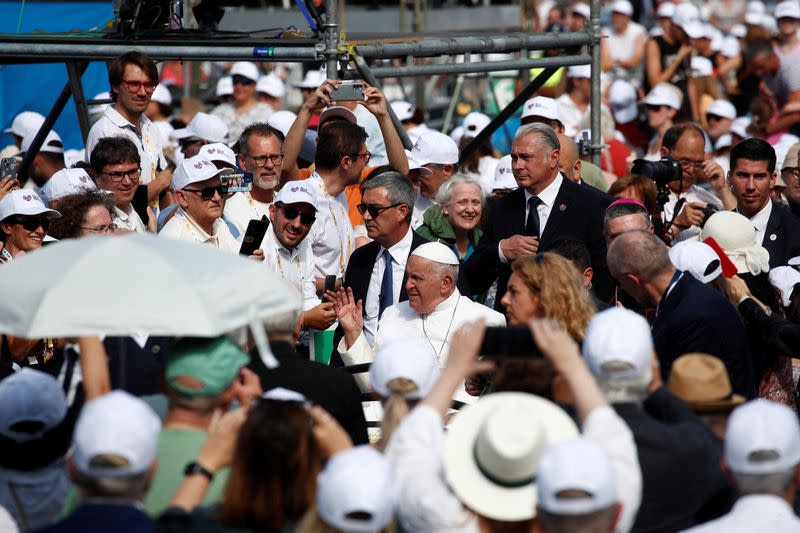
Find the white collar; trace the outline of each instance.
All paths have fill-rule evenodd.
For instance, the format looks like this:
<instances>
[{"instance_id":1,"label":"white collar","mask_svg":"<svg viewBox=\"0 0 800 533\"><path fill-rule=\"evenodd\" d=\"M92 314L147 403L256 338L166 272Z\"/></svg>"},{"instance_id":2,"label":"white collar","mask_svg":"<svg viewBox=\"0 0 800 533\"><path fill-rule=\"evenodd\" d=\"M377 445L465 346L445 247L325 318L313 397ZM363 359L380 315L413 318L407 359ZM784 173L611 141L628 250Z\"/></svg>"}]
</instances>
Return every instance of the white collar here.
<instances>
[{"instance_id":1,"label":"white collar","mask_svg":"<svg viewBox=\"0 0 800 533\"><path fill-rule=\"evenodd\" d=\"M125 222L127 222L131 217L130 213L129 213L115 205L114 208L116 216ZM133 210L132 205L129 207L132 213Z\"/></svg>"},{"instance_id":2,"label":"white collar","mask_svg":"<svg viewBox=\"0 0 800 533\"><path fill-rule=\"evenodd\" d=\"M217 225L222 219L216 219L212 225L213 234L209 235L193 218L189 213L181 208L179 208L178 215L182 215L187 222L201 240L201 242L205 243L213 240L218 241L219 226Z\"/></svg>"},{"instance_id":3,"label":"white collar","mask_svg":"<svg viewBox=\"0 0 800 533\"><path fill-rule=\"evenodd\" d=\"M757 231L762 232L766 229L771 213L772 209L772 201L768 200L765 206L750 219L751 222Z\"/></svg>"},{"instance_id":4,"label":"white collar","mask_svg":"<svg viewBox=\"0 0 800 533\"><path fill-rule=\"evenodd\" d=\"M563 181L563 177L559 171L556 177L540 194L536 195L546 207L552 208ZM533 195L527 189L524 191L526 204Z\"/></svg>"},{"instance_id":5,"label":"white collar","mask_svg":"<svg viewBox=\"0 0 800 533\"><path fill-rule=\"evenodd\" d=\"M284 252L288 256L290 260L294 260L294 258L300 254L301 247L305 241L305 238L296 246L291 250L284 246L278 239L275 233L273 224L270 224L268 232L268 236L269 240L273 243L275 247L276 253Z\"/></svg>"},{"instance_id":6,"label":"white collar","mask_svg":"<svg viewBox=\"0 0 800 533\"><path fill-rule=\"evenodd\" d=\"M413 230L409 226L407 233L403 238L388 249L391 256L398 264L402 265L407 261L410 251L413 235ZM379 259L386 249L381 245L377 256Z\"/></svg>"},{"instance_id":7,"label":"white collar","mask_svg":"<svg viewBox=\"0 0 800 533\"><path fill-rule=\"evenodd\" d=\"M453 293L447 298L435 307L435 308L431 314L438 313L436 312L446 311L456 306L461 295L458 289L454 289Z\"/></svg>"},{"instance_id":8,"label":"white collar","mask_svg":"<svg viewBox=\"0 0 800 533\"><path fill-rule=\"evenodd\" d=\"M105 109L104 115L113 123L120 128L130 127L139 130L141 128L142 132L150 121L143 113L140 119L140 126L137 126L131 123L116 110L112 104Z\"/></svg>"}]
</instances>

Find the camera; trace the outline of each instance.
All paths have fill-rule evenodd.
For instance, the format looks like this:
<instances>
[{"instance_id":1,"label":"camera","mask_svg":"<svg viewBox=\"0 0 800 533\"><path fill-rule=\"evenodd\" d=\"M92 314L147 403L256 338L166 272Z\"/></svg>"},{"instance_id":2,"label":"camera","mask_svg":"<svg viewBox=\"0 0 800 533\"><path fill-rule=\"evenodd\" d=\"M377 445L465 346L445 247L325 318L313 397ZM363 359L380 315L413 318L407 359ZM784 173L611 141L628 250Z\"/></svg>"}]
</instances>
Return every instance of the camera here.
<instances>
[{"instance_id":1,"label":"camera","mask_svg":"<svg viewBox=\"0 0 800 533\"><path fill-rule=\"evenodd\" d=\"M708 203L702 210L704 217L703 221L700 225L701 228L703 228L708 219L714 214L720 210L715 206Z\"/></svg>"},{"instance_id":2,"label":"camera","mask_svg":"<svg viewBox=\"0 0 800 533\"><path fill-rule=\"evenodd\" d=\"M658 185L663 186L672 181L677 181L682 179L682 171L679 163L670 156L666 156L658 161L650 161L642 159L635 160L631 173L643 175L654 181Z\"/></svg>"}]
</instances>

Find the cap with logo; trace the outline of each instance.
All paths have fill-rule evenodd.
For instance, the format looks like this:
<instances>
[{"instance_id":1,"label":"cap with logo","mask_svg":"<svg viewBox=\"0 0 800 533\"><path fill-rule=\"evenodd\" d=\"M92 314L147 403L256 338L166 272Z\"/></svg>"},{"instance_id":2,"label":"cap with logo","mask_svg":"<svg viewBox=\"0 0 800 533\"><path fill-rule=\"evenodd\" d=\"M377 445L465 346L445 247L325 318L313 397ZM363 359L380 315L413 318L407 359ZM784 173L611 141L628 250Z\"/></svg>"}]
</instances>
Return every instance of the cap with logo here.
<instances>
[{"instance_id":1,"label":"cap with logo","mask_svg":"<svg viewBox=\"0 0 800 533\"><path fill-rule=\"evenodd\" d=\"M651 89L651 90L642 101L646 105L654 105L667 106L677 110L681 109L682 103L682 96L678 89L673 85L665 83L660 83Z\"/></svg>"},{"instance_id":2,"label":"cap with logo","mask_svg":"<svg viewBox=\"0 0 800 533\"><path fill-rule=\"evenodd\" d=\"M60 424L66 415L67 406L64 392L58 381L46 373L25 367L0 382L0 434L18 443L23 443L37 439Z\"/></svg>"},{"instance_id":3,"label":"cap with logo","mask_svg":"<svg viewBox=\"0 0 800 533\"><path fill-rule=\"evenodd\" d=\"M587 328L582 350L583 355L590 370L598 378L608 380L620 380L638 377L649 371L654 347L649 325L644 317L632 311L617 307L597 313L591 320Z\"/></svg>"},{"instance_id":4,"label":"cap with logo","mask_svg":"<svg viewBox=\"0 0 800 533\"><path fill-rule=\"evenodd\" d=\"M172 182L174 190L179 190L184 188L191 184L204 181L219 175L225 169L219 169L207 158L198 154L181 162L177 167L173 175Z\"/></svg>"},{"instance_id":5,"label":"cap with logo","mask_svg":"<svg viewBox=\"0 0 800 533\"><path fill-rule=\"evenodd\" d=\"M275 203L280 202L286 205L298 203L305 203L315 208L317 207L317 197L315 191L310 187L301 182L295 183L289 182L281 188L275 198Z\"/></svg>"},{"instance_id":6,"label":"cap with logo","mask_svg":"<svg viewBox=\"0 0 800 533\"><path fill-rule=\"evenodd\" d=\"M286 92L284 82L280 77L273 73L270 73L265 76L260 77L256 85L256 91L259 92L264 93L276 98L280 98L284 96Z\"/></svg>"},{"instance_id":7,"label":"cap with logo","mask_svg":"<svg viewBox=\"0 0 800 533\"><path fill-rule=\"evenodd\" d=\"M728 419L724 445L724 457L730 468L734 473L759 475L785 472L795 467L800 461L800 426L796 414L786 406L762 399L756 399L736 408Z\"/></svg>"},{"instance_id":8,"label":"cap with logo","mask_svg":"<svg viewBox=\"0 0 800 533\"><path fill-rule=\"evenodd\" d=\"M250 357L228 338L223 336L216 338L185 338L176 343L165 364L165 381L170 388L182 394L192 397L209 397L218 395L225 391L237 377L241 368L250 362ZM189 378L184 381L180 378Z\"/></svg>"},{"instance_id":9,"label":"cap with logo","mask_svg":"<svg viewBox=\"0 0 800 533\"><path fill-rule=\"evenodd\" d=\"M231 76L224 76L218 80L215 93L217 97L220 97L233 95L233 82Z\"/></svg>"},{"instance_id":10,"label":"cap with logo","mask_svg":"<svg viewBox=\"0 0 800 533\"><path fill-rule=\"evenodd\" d=\"M94 182L83 168L72 168L70 169L62 169L53 174L47 181L41 189L42 198L43 202L48 204L54 200L57 200L69 195L90 191L98 190Z\"/></svg>"},{"instance_id":11,"label":"cap with logo","mask_svg":"<svg viewBox=\"0 0 800 533\"><path fill-rule=\"evenodd\" d=\"M189 123L186 128L176 129L171 135L178 140L182 139L195 137L208 142L215 143L226 143L228 139L228 128L224 121L216 116L201 112L197 112Z\"/></svg>"},{"instance_id":12,"label":"cap with logo","mask_svg":"<svg viewBox=\"0 0 800 533\"><path fill-rule=\"evenodd\" d=\"M343 119L353 124L357 124L357 118L353 112L345 107L341 106L328 106L320 113L319 120L319 124L321 125L326 121L333 119Z\"/></svg>"},{"instance_id":13,"label":"cap with logo","mask_svg":"<svg viewBox=\"0 0 800 533\"><path fill-rule=\"evenodd\" d=\"M400 122L411 119L413 115L414 111L414 107L411 103L404 101L394 101L389 104Z\"/></svg>"},{"instance_id":14,"label":"cap with logo","mask_svg":"<svg viewBox=\"0 0 800 533\"><path fill-rule=\"evenodd\" d=\"M557 102L552 98L541 96L537 96L525 101L521 118L524 119L530 116L538 116L550 120L556 120L561 122L561 119Z\"/></svg>"},{"instance_id":15,"label":"cap with logo","mask_svg":"<svg viewBox=\"0 0 800 533\"><path fill-rule=\"evenodd\" d=\"M638 115L638 100L636 90L634 86L625 80L616 80L611 85L609 89L609 99L610 109L615 120L619 124L625 124L634 120Z\"/></svg>"},{"instance_id":16,"label":"cap with logo","mask_svg":"<svg viewBox=\"0 0 800 533\"><path fill-rule=\"evenodd\" d=\"M60 137L56 132L51 130L47 135L39 148L39 152L46 152L60 154L64 153L63 143ZM38 130L25 135L22 140L19 154L25 153L30 149L38 132Z\"/></svg>"},{"instance_id":17,"label":"cap with logo","mask_svg":"<svg viewBox=\"0 0 800 533\"><path fill-rule=\"evenodd\" d=\"M459 160L459 150L457 145L453 139L447 135L433 130L428 130L421 135L411 150L411 154L418 164L423 165L431 163L443 165L448 164L456 164Z\"/></svg>"},{"instance_id":18,"label":"cap with logo","mask_svg":"<svg viewBox=\"0 0 800 533\"><path fill-rule=\"evenodd\" d=\"M440 374L440 365L437 357L429 345L416 338L401 338L383 344L377 352L369 372L369 379L373 390L385 398L389 397L392 393L389 387L391 381L400 378L413 382L417 387L413 390L402 395L407 399L417 399L427 396Z\"/></svg>"},{"instance_id":19,"label":"cap with logo","mask_svg":"<svg viewBox=\"0 0 800 533\"><path fill-rule=\"evenodd\" d=\"M209 143L201 147L197 154L213 162L220 162L236 169L236 156L232 149L222 143Z\"/></svg>"},{"instance_id":20,"label":"cap with logo","mask_svg":"<svg viewBox=\"0 0 800 533\"><path fill-rule=\"evenodd\" d=\"M158 84L153 92L151 96L151 101L157 102L164 105L168 106L172 105L172 97L170 92L168 88L162 84Z\"/></svg>"},{"instance_id":21,"label":"cap with logo","mask_svg":"<svg viewBox=\"0 0 800 533\"><path fill-rule=\"evenodd\" d=\"M14 215L22 215L29 216L44 215L50 218L57 218L61 216L59 212L55 210L47 208L39 196L34 191L27 189L18 189L10 192L0 200L0 222Z\"/></svg>"},{"instance_id":22,"label":"cap with logo","mask_svg":"<svg viewBox=\"0 0 800 533\"><path fill-rule=\"evenodd\" d=\"M511 160L511 156L510 154L503 157L499 160L496 168L494 180L492 184L492 191L500 190L517 189L518 185L513 174Z\"/></svg>"},{"instance_id":23,"label":"cap with logo","mask_svg":"<svg viewBox=\"0 0 800 533\"><path fill-rule=\"evenodd\" d=\"M256 82L259 78L259 72L258 68L254 63L245 61L234 62L231 68L229 74L231 77L236 76L241 76Z\"/></svg>"},{"instance_id":24,"label":"cap with logo","mask_svg":"<svg viewBox=\"0 0 800 533\"><path fill-rule=\"evenodd\" d=\"M45 120L45 117L39 113L31 111L24 111L15 116L10 127L3 130L6 133L11 133L19 137L23 138L30 134L37 132Z\"/></svg>"}]
</instances>

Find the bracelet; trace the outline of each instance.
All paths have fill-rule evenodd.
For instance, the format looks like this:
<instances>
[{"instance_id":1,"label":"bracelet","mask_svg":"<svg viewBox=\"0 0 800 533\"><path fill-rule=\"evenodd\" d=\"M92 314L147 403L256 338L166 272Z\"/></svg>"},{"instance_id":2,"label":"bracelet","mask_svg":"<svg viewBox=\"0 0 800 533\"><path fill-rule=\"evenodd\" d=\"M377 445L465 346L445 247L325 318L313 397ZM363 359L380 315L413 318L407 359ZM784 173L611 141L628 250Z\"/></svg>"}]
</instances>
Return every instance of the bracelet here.
<instances>
[{"instance_id":1,"label":"bracelet","mask_svg":"<svg viewBox=\"0 0 800 533\"><path fill-rule=\"evenodd\" d=\"M201 474L207 478L209 482L212 482L214 477L214 472L213 472L194 460L186 465L184 471L184 475L187 476L198 474Z\"/></svg>"}]
</instances>

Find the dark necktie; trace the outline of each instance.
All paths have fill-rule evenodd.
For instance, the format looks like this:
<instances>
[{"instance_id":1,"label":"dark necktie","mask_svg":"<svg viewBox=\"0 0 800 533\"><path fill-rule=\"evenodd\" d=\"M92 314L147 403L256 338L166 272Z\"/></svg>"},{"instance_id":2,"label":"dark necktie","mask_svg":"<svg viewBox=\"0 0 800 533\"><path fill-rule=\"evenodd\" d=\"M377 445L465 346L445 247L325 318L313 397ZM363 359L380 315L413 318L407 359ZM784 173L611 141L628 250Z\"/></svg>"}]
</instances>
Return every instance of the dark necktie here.
<instances>
[{"instance_id":1,"label":"dark necktie","mask_svg":"<svg viewBox=\"0 0 800 533\"><path fill-rule=\"evenodd\" d=\"M528 213L525 228L525 232L527 236L538 237L540 236L540 221L537 207L542 203L541 199L536 196L531 196L528 200Z\"/></svg>"},{"instance_id":2,"label":"dark necktie","mask_svg":"<svg viewBox=\"0 0 800 533\"><path fill-rule=\"evenodd\" d=\"M382 279L379 300L379 320L386 308L392 305L393 301L393 279L392 258L387 248L382 254L385 265L384 271Z\"/></svg>"}]
</instances>

